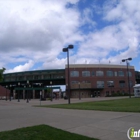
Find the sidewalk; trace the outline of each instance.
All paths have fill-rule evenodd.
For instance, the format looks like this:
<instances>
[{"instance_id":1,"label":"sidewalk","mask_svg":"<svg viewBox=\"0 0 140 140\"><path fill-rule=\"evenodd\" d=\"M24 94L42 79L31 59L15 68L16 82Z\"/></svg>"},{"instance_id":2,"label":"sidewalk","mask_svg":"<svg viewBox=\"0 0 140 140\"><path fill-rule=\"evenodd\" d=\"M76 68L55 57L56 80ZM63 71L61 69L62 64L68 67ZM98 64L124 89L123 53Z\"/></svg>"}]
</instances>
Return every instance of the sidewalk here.
<instances>
[{"instance_id":1,"label":"sidewalk","mask_svg":"<svg viewBox=\"0 0 140 140\"><path fill-rule=\"evenodd\" d=\"M17 100L10 101L6 101L0 100L0 131L11 130L18 128L36 125L43 124L45 124L58 128L71 132L80 134L85 135L91 137L98 138L101 140L128 140L127 135L127 131L130 127L134 127L136 130L140 129L140 114L138 113L131 113L99 111L74 110L47 108L32 107L32 105L38 105L40 104L39 100L31 100L28 104L24 99L17 103ZM100 98L95 98L83 99L80 101L77 99L71 99L71 103L78 102L86 101L90 101L107 100L108 98L102 98L98 97ZM52 101L54 102L48 101L43 101L40 103L45 104L67 103L68 103L68 100L61 99L57 100ZM114 98L109 98L111 99L116 99Z\"/></svg>"}]
</instances>

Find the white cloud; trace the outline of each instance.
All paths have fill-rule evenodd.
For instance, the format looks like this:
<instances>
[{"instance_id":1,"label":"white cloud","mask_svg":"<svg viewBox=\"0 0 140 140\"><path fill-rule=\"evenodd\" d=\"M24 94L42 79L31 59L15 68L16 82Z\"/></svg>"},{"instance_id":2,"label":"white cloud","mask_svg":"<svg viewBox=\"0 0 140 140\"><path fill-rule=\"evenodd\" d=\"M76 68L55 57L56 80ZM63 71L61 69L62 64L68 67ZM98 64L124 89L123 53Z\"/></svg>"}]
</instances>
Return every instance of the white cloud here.
<instances>
[{"instance_id":1,"label":"white cloud","mask_svg":"<svg viewBox=\"0 0 140 140\"><path fill-rule=\"evenodd\" d=\"M33 67L34 63L32 60L29 60L29 62L24 64L25 65L20 65L15 67L12 69L6 70L5 73L9 73L16 72L26 71Z\"/></svg>"},{"instance_id":2,"label":"white cloud","mask_svg":"<svg viewBox=\"0 0 140 140\"><path fill-rule=\"evenodd\" d=\"M6 71L12 72L24 70L29 70L38 63L41 62L42 64L40 68L63 68L67 62L65 55L59 57L62 52L62 48L67 46L70 43L74 44L75 49L71 51L72 56L70 58L70 63L85 63L86 60L88 64L89 63L98 63L99 61L103 63L107 63L110 61L113 63L120 63L121 58L125 58L129 56L133 58L138 57L140 48L139 42L140 34L140 0L126 0L118 1L116 0L104 2L103 8L93 5L93 9L86 7L82 10L77 8L77 3L81 1L77 0L60 0L62 1L54 0L34 0L26 1L19 0L17 3L17 0L7 0L5 1L0 1L0 47L1 51L0 53L1 57L0 64L1 67L6 67L10 64L18 65ZM100 29L96 28L99 23L93 20L94 12L98 13L102 21L107 25L101 28ZM83 26L89 27L86 33L80 30ZM95 11L97 8L100 11ZM92 30L89 30L91 26Z\"/></svg>"},{"instance_id":3,"label":"white cloud","mask_svg":"<svg viewBox=\"0 0 140 140\"><path fill-rule=\"evenodd\" d=\"M59 1L55 0L41 1L43 0L19 1L14 0L12 1L9 0L5 1L0 1L0 19L1 17L0 26L3 28L0 28L0 42L1 56L5 57L6 55L5 63L11 63L12 60L13 63L20 62L27 62L28 59L35 60L36 62L41 61L45 62L45 59L53 60L57 57L62 50L62 48L66 45L71 41L73 43L78 40L81 40L80 32L78 32L78 28L80 24L78 11L74 8L67 8L66 6L68 3L75 4L79 1L77 0L70 0L64 1L66 0Z\"/></svg>"},{"instance_id":4,"label":"white cloud","mask_svg":"<svg viewBox=\"0 0 140 140\"><path fill-rule=\"evenodd\" d=\"M140 29L140 23L138 17L137 18L139 12L140 15L140 1L136 0L131 1L126 0L122 1L119 1L115 7L113 2L109 2L104 8L104 15L103 19L110 23L109 25L101 29L94 32L92 32L86 36L84 41L81 43L81 47L79 49L78 56L76 56L80 58L84 57L89 59L89 62L95 62L97 61L92 59L99 59L103 62L107 62L111 59L114 62L119 63L122 57L123 58L127 58L128 56L134 58L138 56L140 47L139 45ZM115 55L111 53L115 52ZM131 4L132 2L132 6L131 8Z\"/></svg>"}]
</instances>

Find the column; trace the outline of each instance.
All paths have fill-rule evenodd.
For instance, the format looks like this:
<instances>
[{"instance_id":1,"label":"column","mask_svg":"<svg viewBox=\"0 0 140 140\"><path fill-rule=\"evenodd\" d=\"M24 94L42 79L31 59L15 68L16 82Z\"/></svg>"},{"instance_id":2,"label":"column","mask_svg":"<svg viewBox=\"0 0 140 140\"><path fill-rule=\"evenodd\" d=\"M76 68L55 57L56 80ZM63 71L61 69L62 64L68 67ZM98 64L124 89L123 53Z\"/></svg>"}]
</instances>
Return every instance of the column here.
<instances>
[{"instance_id":1,"label":"column","mask_svg":"<svg viewBox=\"0 0 140 140\"><path fill-rule=\"evenodd\" d=\"M16 90L13 90L13 99L17 98L16 97Z\"/></svg>"},{"instance_id":2,"label":"column","mask_svg":"<svg viewBox=\"0 0 140 140\"><path fill-rule=\"evenodd\" d=\"M25 101L25 90L23 90L23 98Z\"/></svg>"},{"instance_id":3,"label":"column","mask_svg":"<svg viewBox=\"0 0 140 140\"><path fill-rule=\"evenodd\" d=\"M33 99L35 99L35 90L33 90Z\"/></svg>"}]
</instances>

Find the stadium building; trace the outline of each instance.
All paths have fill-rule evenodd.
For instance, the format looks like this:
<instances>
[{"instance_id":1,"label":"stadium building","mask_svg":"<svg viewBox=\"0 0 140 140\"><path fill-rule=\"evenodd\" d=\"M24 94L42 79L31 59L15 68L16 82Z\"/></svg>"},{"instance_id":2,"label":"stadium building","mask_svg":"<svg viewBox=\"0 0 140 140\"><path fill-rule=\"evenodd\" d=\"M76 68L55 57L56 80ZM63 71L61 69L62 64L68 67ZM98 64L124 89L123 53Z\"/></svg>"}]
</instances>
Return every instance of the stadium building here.
<instances>
[{"instance_id":1,"label":"stadium building","mask_svg":"<svg viewBox=\"0 0 140 140\"><path fill-rule=\"evenodd\" d=\"M78 98L78 97L82 98L98 96L109 96L118 93L122 95L123 94L129 93L129 86L131 94L133 94L133 87L135 84L140 82L140 72L135 71L134 66L128 66L128 73L126 65L101 64L70 64L69 66L69 70L70 94L71 98ZM4 74L4 81L0 83L0 88L3 90L0 90L0 97L4 95L8 95L14 97L15 98L28 98L30 92L30 98L39 98L41 89L44 97L50 96L46 92L48 87L50 88L61 85L66 85L66 94L68 94L68 71L67 64L65 68L65 69L42 70L41 70L12 73L10 73ZM7 86L10 91L10 95L8 91L3 88ZM59 88L60 92L62 91ZM129 85L128 83L129 80ZM55 87L58 88L60 87Z\"/></svg>"}]
</instances>

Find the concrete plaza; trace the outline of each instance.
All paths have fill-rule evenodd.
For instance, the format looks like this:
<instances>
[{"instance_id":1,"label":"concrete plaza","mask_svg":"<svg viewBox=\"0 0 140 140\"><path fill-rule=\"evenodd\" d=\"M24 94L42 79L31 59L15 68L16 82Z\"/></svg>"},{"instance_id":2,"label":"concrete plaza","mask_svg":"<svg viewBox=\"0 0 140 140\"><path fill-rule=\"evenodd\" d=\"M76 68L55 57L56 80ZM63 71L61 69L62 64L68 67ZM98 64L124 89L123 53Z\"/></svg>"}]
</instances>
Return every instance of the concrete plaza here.
<instances>
[{"instance_id":1,"label":"concrete plaza","mask_svg":"<svg viewBox=\"0 0 140 140\"><path fill-rule=\"evenodd\" d=\"M8 101L2 100L0 100L0 131L12 130L18 128L42 124L45 124L68 131L74 133L76 133L84 135L91 137L98 138L101 140L128 140L127 135L127 131L130 127L134 127L136 131L140 129L140 113L129 113L119 112L99 111L76 110L69 109L71 110L63 109L45 108L35 107L31 106L34 105L40 105L40 101L38 100L32 100L28 102L30 103L26 103L26 100L20 100L20 102L17 102L17 100ZM105 100L116 99L120 99L118 98L110 98L100 97L98 98L89 98L80 100L76 99L71 99L71 103L77 102L96 101ZM60 99L58 100L53 100L53 102L49 101L42 101L41 104L61 104L68 103L68 100Z\"/></svg>"}]
</instances>

